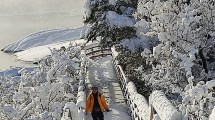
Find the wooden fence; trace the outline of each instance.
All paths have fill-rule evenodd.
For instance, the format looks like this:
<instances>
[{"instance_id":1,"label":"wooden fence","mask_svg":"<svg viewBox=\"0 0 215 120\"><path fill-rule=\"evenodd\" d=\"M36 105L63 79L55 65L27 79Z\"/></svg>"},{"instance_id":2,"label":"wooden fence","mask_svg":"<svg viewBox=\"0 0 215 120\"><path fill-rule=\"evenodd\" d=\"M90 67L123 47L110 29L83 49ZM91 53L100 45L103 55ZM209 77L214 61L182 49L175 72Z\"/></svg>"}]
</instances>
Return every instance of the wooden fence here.
<instances>
[{"instance_id":1,"label":"wooden fence","mask_svg":"<svg viewBox=\"0 0 215 120\"><path fill-rule=\"evenodd\" d=\"M122 90L125 100L127 104L130 108L130 112L131 114L132 120L150 120L154 119L167 120L182 120L182 116L166 97L164 93L160 91L155 91L150 95L149 102L145 99L145 97L137 93L136 87L135 87L134 83L127 78L121 66L119 64L118 66L118 61L114 59L116 51L115 50L113 46L110 50L110 48L101 48L98 43L94 44L93 44L86 46L84 51L87 56L92 59L96 58L97 57L103 57L108 55L112 55L113 57L112 63L113 63L118 79L118 81ZM86 61L83 61L82 66L86 67L84 69L80 71L80 76L82 76L80 79L78 94L78 101L80 102L78 106L79 110L83 111L83 106L84 108L83 102L86 102L86 99L83 99L83 93L84 91L86 95L85 82L85 78L82 77L86 74L86 69L87 65Z\"/></svg>"}]
</instances>

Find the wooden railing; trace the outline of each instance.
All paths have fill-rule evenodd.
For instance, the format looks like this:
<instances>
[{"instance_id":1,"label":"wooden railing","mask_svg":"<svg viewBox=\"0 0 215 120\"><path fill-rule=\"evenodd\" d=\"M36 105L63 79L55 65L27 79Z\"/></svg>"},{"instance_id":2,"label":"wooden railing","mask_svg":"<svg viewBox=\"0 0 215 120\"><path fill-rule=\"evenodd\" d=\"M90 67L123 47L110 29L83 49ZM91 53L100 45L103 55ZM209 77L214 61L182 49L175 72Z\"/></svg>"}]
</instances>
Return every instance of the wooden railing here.
<instances>
[{"instance_id":1,"label":"wooden railing","mask_svg":"<svg viewBox=\"0 0 215 120\"><path fill-rule=\"evenodd\" d=\"M94 43L96 44L91 44L85 47L86 54L89 58L93 59L97 57L101 57L99 56L103 57L108 55L112 55L111 50L110 48L101 48L98 43Z\"/></svg>"},{"instance_id":2,"label":"wooden railing","mask_svg":"<svg viewBox=\"0 0 215 120\"><path fill-rule=\"evenodd\" d=\"M79 112L79 113L83 113L84 111L86 100L87 91L86 87L86 83L85 79L88 65L90 61L87 60L90 60L84 57L86 56L90 58L90 59L94 59L96 57L101 57L99 56L105 57L103 56L111 55L111 51L110 48L108 48L102 49L97 42L96 44L92 44L85 46L84 50L81 51L81 64L80 69L81 67L79 74L79 85L77 98L77 102L76 104L78 108ZM84 117L83 115L81 119Z\"/></svg>"},{"instance_id":3,"label":"wooden railing","mask_svg":"<svg viewBox=\"0 0 215 120\"><path fill-rule=\"evenodd\" d=\"M107 48L103 49L97 44L91 44L93 45L86 46L84 51L84 55L85 54L92 59L102 56L111 55L113 56L112 64L113 63L118 79L118 81L122 90L123 94L126 99L126 102L130 109L132 120L152 120L154 116L162 120L182 120L182 116L166 97L164 93L160 91L155 91L150 95L149 100L149 104L143 95L138 94L135 86L133 82L128 79L124 73L123 69L119 64L118 66L118 61L114 59L115 57L114 55L115 51L114 47L110 49L111 48ZM86 95L85 82L85 78L82 76L85 76L86 72L87 63L83 59L82 68L84 67L85 68L80 71L80 80L78 94L77 105L79 110L83 112L84 105L83 105L86 101Z\"/></svg>"},{"instance_id":4,"label":"wooden railing","mask_svg":"<svg viewBox=\"0 0 215 120\"><path fill-rule=\"evenodd\" d=\"M177 110L166 97L164 93L160 91L153 91L149 98L149 104L143 95L138 94L135 86L134 83L127 78L121 66L119 65L117 60L113 59L113 61L112 61L117 74L120 85L124 96L127 100L126 101L128 106L130 106L132 120L152 120L154 116L162 120L182 120L182 116L180 112L177 111ZM112 47L112 53L117 53L116 52L115 49L116 48ZM112 54L113 58L115 58L114 54Z\"/></svg>"},{"instance_id":5,"label":"wooden railing","mask_svg":"<svg viewBox=\"0 0 215 120\"><path fill-rule=\"evenodd\" d=\"M126 99L126 102L129 107L130 107L130 111L132 119L133 120L149 120L149 109L148 104L145 99L144 97L137 93L136 87L135 87L134 83L127 79L126 75L125 75L123 70L121 66L116 63L118 62L114 60L112 61L118 78L118 82L120 83L120 86L122 90L123 94ZM139 113L139 112L144 110L145 109L147 111L142 112L141 116ZM136 99L136 98L140 98L141 99ZM137 103L141 103L142 104L137 104ZM143 107L144 109L142 109ZM141 101L138 101L139 100Z\"/></svg>"}]
</instances>

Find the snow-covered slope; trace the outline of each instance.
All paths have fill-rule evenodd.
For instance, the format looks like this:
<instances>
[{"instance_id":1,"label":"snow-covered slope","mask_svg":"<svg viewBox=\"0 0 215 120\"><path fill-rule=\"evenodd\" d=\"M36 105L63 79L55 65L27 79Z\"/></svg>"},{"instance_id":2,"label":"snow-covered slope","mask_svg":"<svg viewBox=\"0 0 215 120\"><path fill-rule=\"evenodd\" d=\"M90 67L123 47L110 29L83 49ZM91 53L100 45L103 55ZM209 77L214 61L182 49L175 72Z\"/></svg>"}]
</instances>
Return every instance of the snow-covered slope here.
<instances>
[{"instance_id":1,"label":"snow-covered slope","mask_svg":"<svg viewBox=\"0 0 215 120\"><path fill-rule=\"evenodd\" d=\"M2 49L2 51L7 52L17 52L25 50L33 47L50 44L52 43L68 41L80 39L81 37L81 33L83 32L84 34L85 30L85 27L81 27L77 28L67 28L53 29L42 31L35 33L34 33L30 35L18 42L11 44L6 47Z\"/></svg>"},{"instance_id":2,"label":"snow-covered slope","mask_svg":"<svg viewBox=\"0 0 215 120\"><path fill-rule=\"evenodd\" d=\"M51 53L50 49L55 49L53 48L60 49L62 46L67 47L68 47L70 43L74 42L78 44L84 43L84 41L82 38L81 40L79 39L77 40L73 40L72 42L70 41L59 42L46 45L43 45L31 48L28 49L20 52L15 53L15 56L16 54L18 60L26 61L31 62L37 62L43 58L48 55L51 55Z\"/></svg>"}]
</instances>

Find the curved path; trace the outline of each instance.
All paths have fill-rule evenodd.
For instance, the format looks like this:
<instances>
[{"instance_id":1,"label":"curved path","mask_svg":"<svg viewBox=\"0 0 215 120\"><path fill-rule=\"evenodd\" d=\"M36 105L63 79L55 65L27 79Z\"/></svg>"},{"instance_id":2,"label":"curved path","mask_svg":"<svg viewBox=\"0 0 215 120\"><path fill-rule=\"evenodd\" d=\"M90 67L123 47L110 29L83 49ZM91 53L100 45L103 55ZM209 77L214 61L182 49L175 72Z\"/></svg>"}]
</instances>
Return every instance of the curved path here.
<instances>
[{"instance_id":1,"label":"curved path","mask_svg":"<svg viewBox=\"0 0 215 120\"><path fill-rule=\"evenodd\" d=\"M89 68L88 66L86 80L87 91L87 94L91 93L90 92L90 88L95 85L98 86L100 92L105 96L107 103L112 111L104 113L105 120L131 120L131 118L129 115L129 110L125 102L122 91L117 81L117 78L115 74L115 71L112 64L112 56L108 56L104 57L96 58L96 60L94 60L95 64L91 64ZM86 120L92 120L91 115L88 113Z\"/></svg>"}]
</instances>

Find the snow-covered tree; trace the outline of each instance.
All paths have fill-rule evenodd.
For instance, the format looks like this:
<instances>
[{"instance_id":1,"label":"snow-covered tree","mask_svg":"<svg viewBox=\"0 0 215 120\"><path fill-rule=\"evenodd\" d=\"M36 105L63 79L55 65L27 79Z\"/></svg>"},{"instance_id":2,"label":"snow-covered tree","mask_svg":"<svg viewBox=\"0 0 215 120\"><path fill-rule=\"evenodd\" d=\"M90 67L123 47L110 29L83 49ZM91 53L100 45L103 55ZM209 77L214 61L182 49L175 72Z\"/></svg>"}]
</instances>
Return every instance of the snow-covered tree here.
<instances>
[{"instance_id":1,"label":"snow-covered tree","mask_svg":"<svg viewBox=\"0 0 215 120\"><path fill-rule=\"evenodd\" d=\"M105 47L109 47L115 44L120 42L122 39L127 38L127 39L131 38L135 36L135 29L133 29L135 22L134 18L132 15L134 12L135 4L137 0L132 1L118 0L86 0L84 7L85 8L84 13L85 13L84 18L84 22L86 26L89 26L89 29L84 38L88 40L86 41L93 41L97 40L100 41L100 45Z\"/></svg>"},{"instance_id":2,"label":"snow-covered tree","mask_svg":"<svg viewBox=\"0 0 215 120\"><path fill-rule=\"evenodd\" d=\"M147 48L146 47L142 53L144 64L138 68L139 73L142 74L142 80L147 84L153 89L162 89L166 94L171 101L177 105L182 101L184 89L187 85L191 85L195 86L200 81L206 82L214 78L214 45L215 15L215 2L212 0L147 0L141 0L138 4L137 12L135 15L138 20L139 20L136 24L138 34L143 40L145 36L160 40L158 44L153 44ZM208 117L211 111L210 109L205 111L204 117ZM192 119L201 118L202 114L198 114Z\"/></svg>"},{"instance_id":3,"label":"snow-covered tree","mask_svg":"<svg viewBox=\"0 0 215 120\"><path fill-rule=\"evenodd\" d=\"M213 109L215 105L215 89L214 91L215 84L215 80L211 80L206 83L204 81L200 81L196 86L191 85L193 84L189 84L185 87L185 91L182 92L183 98L181 105L180 103L179 106L179 110L181 110L183 115L184 115L184 120L193 119L198 119L207 120Z\"/></svg>"},{"instance_id":4,"label":"snow-covered tree","mask_svg":"<svg viewBox=\"0 0 215 120\"><path fill-rule=\"evenodd\" d=\"M81 62L80 55L81 46L75 44L71 44L68 48L63 47L59 50L55 49L51 50L52 55L48 56L40 61L38 65L34 71L26 73L22 72L20 77L16 77L12 78L8 77L2 77L0 87L1 91L0 96L1 96L0 101L0 119L32 119L39 120L37 119L45 120L60 119L63 112L63 108L66 103L71 101L76 102L76 96L78 91L80 63Z\"/></svg>"}]
</instances>

